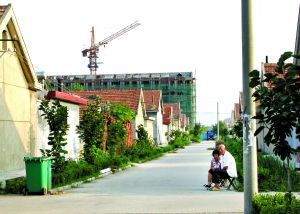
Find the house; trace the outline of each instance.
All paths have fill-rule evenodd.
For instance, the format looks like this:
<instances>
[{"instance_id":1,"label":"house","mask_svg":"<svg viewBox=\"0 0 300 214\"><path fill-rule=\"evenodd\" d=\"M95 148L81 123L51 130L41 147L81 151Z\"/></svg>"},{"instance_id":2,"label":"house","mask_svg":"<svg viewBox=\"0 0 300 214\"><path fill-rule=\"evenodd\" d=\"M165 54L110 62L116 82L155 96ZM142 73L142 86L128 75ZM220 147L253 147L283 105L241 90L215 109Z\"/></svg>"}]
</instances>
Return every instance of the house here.
<instances>
[{"instance_id":1,"label":"house","mask_svg":"<svg viewBox=\"0 0 300 214\"><path fill-rule=\"evenodd\" d=\"M80 97L71 95L67 93L56 91L49 91L45 97L46 99L53 100L59 100L61 105L67 107L68 111L68 117L67 122L69 126L67 133L66 140L67 144L64 149L69 152L64 156L69 159L78 160L79 158L81 148L80 141L79 137L76 131L77 127L79 124L80 106L86 106L88 101L89 100ZM49 149L48 141L49 129L48 123L46 119L42 115L43 112L40 110L38 110L38 120L37 137L38 147L41 149ZM40 99L38 106L41 101Z\"/></svg>"},{"instance_id":2,"label":"house","mask_svg":"<svg viewBox=\"0 0 300 214\"><path fill-rule=\"evenodd\" d=\"M37 110L37 103L36 92L42 88L38 82L20 30L12 7L9 3L8 5L0 6L0 172L21 169L25 167L23 159L24 156L35 155L38 149L36 145Z\"/></svg>"},{"instance_id":3,"label":"house","mask_svg":"<svg viewBox=\"0 0 300 214\"><path fill-rule=\"evenodd\" d=\"M164 107L171 107L172 109L172 114L173 118L172 116L171 130L180 130L180 116L181 114L180 103L166 103L165 102Z\"/></svg>"},{"instance_id":4,"label":"house","mask_svg":"<svg viewBox=\"0 0 300 214\"><path fill-rule=\"evenodd\" d=\"M180 130L182 131L186 131L186 127L187 129L189 119L188 118L185 114L181 114L180 117Z\"/></svg>"},{"instance_id":5,"label":"house","mask_svg":"<svg viewBox=\"0 0 300 214\"><path fill-rule=\"evenodd\" d=\"M146 109L144 101L144 97L143 92L142 90L111 90L107 89L109 90L104 90L82 91L69 91L69 93L77 95L84 98L91 99L95 99L97 95L98 96L100 97L101 101L105 102L109 101L110 102L118 103L127 105L136 115L135 120L130 124L132 125L126 129L130 132L131 132L131 136L127 143L128 145L132 145L132 140L137 138L137 136L136 129L137 131L139 125L141 125L145 126L145 120L146 118L147 126L149 127L153 126L148 123L153 119L151 118L147 118ZM151 130L149 131L145 128L149 133L153 132Z\"/></svg>"},{"instance_id":6,"label":"house","mask_svg":"<svg viewBox=\"0 0 300 214\"><path fill-rule=\"evenodd\" d=\"M153 137L154 141L157 145L161 145L166 144L166 143L163 130L163 109L162 104L163 106L162 96L162 92L159 90L144 90L143 93L144 93L144 97L146 108L147 115L154 118L153 125Z\"/></svg>"},{"instance_id":7,"label":"house","mask_svg":"<svg viewBox=\"0 0 300 214\"><path fill-rule=\"evenodd\" d=\"M172 106L167 106L163 105L163 130L165 139L168 143L170 140L170 135L172 130L173 118L173 110Z\"/></svg>"}]
</instances>

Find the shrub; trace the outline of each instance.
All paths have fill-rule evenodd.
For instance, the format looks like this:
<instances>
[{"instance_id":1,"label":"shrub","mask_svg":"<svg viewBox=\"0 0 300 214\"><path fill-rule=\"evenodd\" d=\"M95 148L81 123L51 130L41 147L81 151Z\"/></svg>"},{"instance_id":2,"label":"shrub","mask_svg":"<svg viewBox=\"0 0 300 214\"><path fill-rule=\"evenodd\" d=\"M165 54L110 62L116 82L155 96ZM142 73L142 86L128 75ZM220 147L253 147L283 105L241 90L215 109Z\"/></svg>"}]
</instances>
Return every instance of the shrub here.
<instances>
[{"instance_id":1,"label":"shrub","mask_svg":"<svg viewBox=\"0 0 300 214\"><path fill-rule=\"evenodd\" d=\"M253 204L253 209L255 214L279 214L292 213L297 214L295 213L300 213L300 201L296 199L296 197L292 195L291 198L288 194L290 193L285 194L281 193L278 193L274 195L263 194L255 195L252 200Z\"/></svg>"},{"instance_id":2,"label":"shrub","mask_svg":"<svg viewBox=\"0 0 300 214\"><path fill-rule=\"evenodd\" d=\"M66 167L64 171L59 173L54 173L52 176L52 181L53 187L62 186L74 182L85 179L85 178L97 175L100 173L96 170L96 167L84 161L74 162L76 161L68 161L66 165Z\"/></svg>"},{"instance_id":3,"label":"shrub","mask_svg":"<svg viewBox=\"0 0 300 214\"><path fill-rule=\"evenodd\" d=\"M17 178L6 180L6 185L4 191L5 193L22 194L24 193L26 186L26 178L24 177L19 177Z\"/></svg>"}]
</instances>

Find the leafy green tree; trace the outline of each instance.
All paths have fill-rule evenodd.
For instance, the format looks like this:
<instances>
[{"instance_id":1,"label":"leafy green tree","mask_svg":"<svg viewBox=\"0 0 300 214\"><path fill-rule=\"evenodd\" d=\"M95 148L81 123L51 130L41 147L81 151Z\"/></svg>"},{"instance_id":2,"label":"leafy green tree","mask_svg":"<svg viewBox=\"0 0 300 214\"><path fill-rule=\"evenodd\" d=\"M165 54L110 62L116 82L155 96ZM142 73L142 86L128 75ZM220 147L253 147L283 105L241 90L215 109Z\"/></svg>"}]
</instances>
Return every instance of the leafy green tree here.
<instances>
[{"instance_id":1,"label":"leafy green tree","mask_svg":"<svg viewBox=\"0 0 300 214\"><path fill-rule=\"evenodd\" d=\"M77 133L79 134L79 138L84 142L83 151L83 159L89 163L93 164L94 162L95 155L97 155L97 150L100 148L101 144L101 139L103 131L102 123L103 119L101 114L100 111L100 102L99 98L96 98L95 102L89 102L87 108L83 113L82 121L80 123L77 127Z\"/></svg>"},{"instance_id":2,"label":"leafy green tree","mask_svg":"<svg viewBox=\"0 0 300 214\"><path fill-rule=\"evenodd\" d=\"M237 120L239 121L235 121L234 125L232 129L232 134L237 137L240 138L244 137L243 136L243 125L241 120Z\"/></svg>"},{"instance_id":3,"label":"leafy green tree","mask_svg":"<svg viewBox=\"0 0 300 214\"><path fill-rule=\"evenodd\" d=\"M268 73L264 74L264 77L260 77L259 71L255 70L251 71L249 75L251 79L249 86L255 89L253 96L258 104L259 111L254 118L258 120L261 125L254 134L257 135L266 127L267 129L267 133L264 137L265 142L268 146L272 143L274 146L274 154L278 156L283 160L287 160L288 178L288 191L291 191L291 186L289 166L289 160L291 160L291 155L297 151L289 145L287 138L292 136L293 129L296 129L296 137L300 140L300 66L292 63L284 62L292 57L295 58L300 59L299 55L293 55L292 52L284 52L281 56L277 63L277 65L274 73Z\"/></svg>"},{"instance_id":4,"label":"leafy green tree","mask_svg":"<svg viewBox=\"0 0 300 214\"><path fill-rule=\"evenodd\" d=\"M205 126L202 126L201 123L196 123L194 127L191 131L191 132L194 136L198 136L206 131L206 130Z\"/></svg>"},{"instance_id":5,"label":"leafy green tree","mask_svg":"<svg viewBox=\"0 0 300 214\"><path fill-rule=\"evenodd\" d=\"M225 122L221 121L219 121L219 135L223 137L226 137L229 133L229 131L227 125L226 126ZM212 128L215 133L217 133L217 124L214 124Z\"/></svg>"},{"instance_id":6,"label":"leafy green tree","mask_svg":"<svg viewBox=\"0 0 300 214\"><path fill-rule=\"evenodd\" d=\"M67 107L61 105L59 101L55 100L51 105L49 100L43 100L39 108L43 112L42 116L47 120L49 126L50 132L48 138L48 143L51 147L51 149L41 150L43 156L54 157L52 166L54 173L62 172L65 166L65 157L64 155L68 152L63 148L67 143L65 138L69 125L67 124L68 112Z\"/></svg>"},{"instance_id":7,"label":"leafy green tree","mask_svg":"<svg viewBox=\"0 0 300 214\"><path fill-rule=\"evenodd\" d=\"M112 118L108 123L107 148L108 147L110 154L118 155L122 155L125 151L126 145L125 146L125 141L127 137L127 132L125 126L126 123L130 123L135 117L135 113L127 106L122 104L116 103L111 103L109 107L109 112L106 113L108 113L110 118Z\"/></svg>"}]
</instances>

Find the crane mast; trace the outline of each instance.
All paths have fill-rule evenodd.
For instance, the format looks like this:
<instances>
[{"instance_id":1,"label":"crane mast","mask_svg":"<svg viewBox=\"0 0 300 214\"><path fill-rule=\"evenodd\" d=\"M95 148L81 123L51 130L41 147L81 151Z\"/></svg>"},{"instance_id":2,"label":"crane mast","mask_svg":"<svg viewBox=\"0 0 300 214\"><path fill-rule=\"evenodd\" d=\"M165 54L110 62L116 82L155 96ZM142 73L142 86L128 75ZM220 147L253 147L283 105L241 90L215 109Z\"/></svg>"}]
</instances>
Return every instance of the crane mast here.
<instances>
[{"instance_id":1,"label":"crane mast","mask_svg":"<svg viewBox=\"0 0 300 214\"><path fill-rule=\"evenodd\" d=\"M111 41L118 37L135 28L141 24L137 22L139 21L137 21L133 23L120 30L101 41L96 44L95 41L94 27L92 27L91 34L91 44L90 48L86 49L85 48L82 52L83 56L84 57L88 56L89 60L88 68L90 69L90 74L92 75L96 75L96 73L98 66L99 63L97 62L99 49L100 46L104 46L110 42Z\"/></svg>"}]
</instances>

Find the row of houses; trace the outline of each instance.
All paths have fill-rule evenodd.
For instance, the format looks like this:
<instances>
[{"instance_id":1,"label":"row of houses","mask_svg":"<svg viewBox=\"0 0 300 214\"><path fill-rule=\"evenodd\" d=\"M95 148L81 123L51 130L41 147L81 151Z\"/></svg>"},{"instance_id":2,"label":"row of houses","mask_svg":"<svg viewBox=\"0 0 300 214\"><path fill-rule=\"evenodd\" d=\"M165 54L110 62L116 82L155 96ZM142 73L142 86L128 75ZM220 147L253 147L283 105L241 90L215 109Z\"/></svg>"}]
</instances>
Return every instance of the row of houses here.
<instances>
[{"instance_id":1,"label":"row of houses","mask_svg":"<svg viewBox=\"0 0 300 214\"><path fill-rule=\"evenodd\" d=\"M12 170L23 169L24 165L23 156L41 156L40 149L46 149L48 140L49 128L46 120L42 117L42 113L39 109L39 105L43 99L58 100L68 108L68 123L70 127L67 136L67 145L65 149L68 151L67 158L78 159L82 145L76 131L76 127L80 121L81 110L85 108L88 102L93 100L98 95L103 101L116 102L127 105L136 115L135 119L130 125L132 130L130 139L134 140L137 136L135 131L139 125L143 125L148 132L154 143L160 145L164 145L168 143L168 136L171 130L184 130L188 123L188 117L181 113L180 103L163 103L161 90L144 90L140 89L132 90L109 90L75 91L64 92L56 91L45 91L42 84L39 83L34 70L18 25L12 6L10 5L0 6L0 174Z\"/></svg>"}]
</instances>

